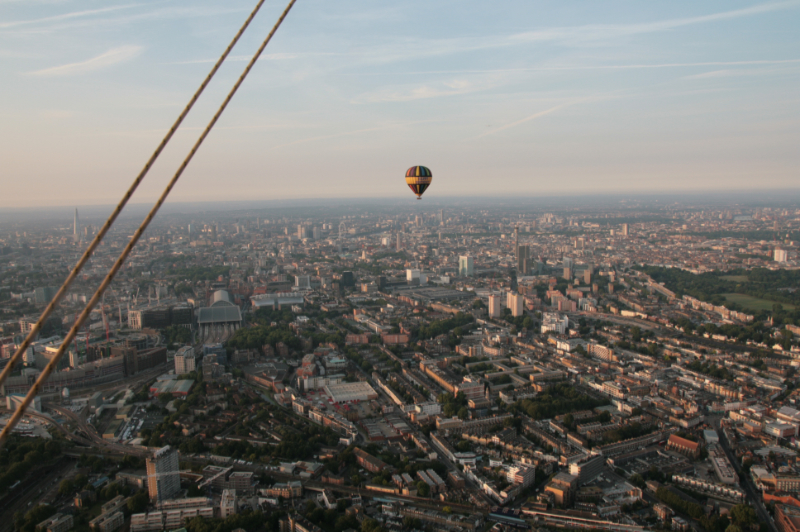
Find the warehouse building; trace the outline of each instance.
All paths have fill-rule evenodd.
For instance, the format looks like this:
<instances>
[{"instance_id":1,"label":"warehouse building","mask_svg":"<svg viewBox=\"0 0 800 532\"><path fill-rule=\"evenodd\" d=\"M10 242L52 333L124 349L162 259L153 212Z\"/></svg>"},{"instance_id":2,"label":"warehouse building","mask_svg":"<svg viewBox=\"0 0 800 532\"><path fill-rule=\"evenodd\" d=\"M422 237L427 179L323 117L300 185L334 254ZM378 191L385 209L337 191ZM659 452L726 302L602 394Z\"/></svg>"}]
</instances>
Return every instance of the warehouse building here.
<instances>
[{"instance_id":1,"label":"warehouse building","mask_svg":"<svg viewBox=\"0 0 800 532\"><path fill-rule=\"evenodd\" d=\"M358 401L366 401L376 399L378 396L377 392L366 382L357 382L353 383L328 384L324 388L325 393L331 398L334 403L342 403Z\"/></svg>"},{"instance_id":2,"label":"warehouse building","mask_svg":"<svg viewBox=\"0 0 800 532\"><path fill-rule=\"evenodd\" d=\"M169 380L157 381L151 385L149 390L151 395L156 396L166 393L178 397L184 397L188 395L194 383L193 380L184 379L182 380Z\"/></svg>"}]
</instances>

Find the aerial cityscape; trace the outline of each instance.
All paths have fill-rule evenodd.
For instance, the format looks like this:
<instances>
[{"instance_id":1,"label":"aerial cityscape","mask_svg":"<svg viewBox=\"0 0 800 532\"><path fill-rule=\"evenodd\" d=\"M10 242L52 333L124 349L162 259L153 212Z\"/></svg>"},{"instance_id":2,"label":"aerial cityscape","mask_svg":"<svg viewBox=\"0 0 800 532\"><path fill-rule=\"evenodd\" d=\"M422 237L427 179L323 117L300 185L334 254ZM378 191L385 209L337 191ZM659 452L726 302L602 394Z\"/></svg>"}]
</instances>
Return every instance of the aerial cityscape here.
<instances>
[{"instance_id":1,"label":"aerial cityscape","mask_svg":"<svg viewBox=\"0 0 800 532\"><path fill-rule=\"evenodd\" d=\"M5 446L1 479L4 529L97 530L222 530L287 527L338 532L350 529L465 530L551 527L634 531L688 528L790 530L800 521L798 454L800 335L800 206L726 205L630 198L545 211L518 200L471 200L307 208L297 206L165 213L152 225ZM6 224L2 232L2 363L7 361L101 222L74 211L73 217ZM120 221L2 388L7 418L51 358L89 295L129 236L130 228Z\"/></svg>"},{"instance_id":2,"label":"aerial cityscape","mask_svg":"<svg viewBox=\"0 0 800 532\"><path fill-rule=\"evenodd\" d=\"M139 0L129 3L82 0L0 0L0 532L800 532L800 31L800 2L553 2L542 0L374 3L363 0Z\"/></svg>"}]
</instances>

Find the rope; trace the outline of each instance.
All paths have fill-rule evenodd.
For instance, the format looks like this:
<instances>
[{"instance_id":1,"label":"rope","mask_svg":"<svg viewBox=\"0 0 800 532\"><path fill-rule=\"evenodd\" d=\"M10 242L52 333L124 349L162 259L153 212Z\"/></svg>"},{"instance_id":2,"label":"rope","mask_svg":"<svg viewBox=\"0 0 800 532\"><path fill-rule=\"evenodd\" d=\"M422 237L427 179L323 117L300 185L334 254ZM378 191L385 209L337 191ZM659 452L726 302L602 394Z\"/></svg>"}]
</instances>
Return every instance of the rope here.
<instances>
[{"instance_id":1,"label":"rope","mask_svg":"<svg viewBox=\"0 0 800 532\"><path fill-rule=\"evenodd\" d=\"M168 196L172 189L238 89L281 24L296 1L291 0L270 32L260 46L215 114L198 139L153 207L134 234L72 327L55 354L38 378L3 430L0 434L0 447L23 415L25 411L49 376L57 366L64 352L90 314L140 238Z\"/></svg>"},{"instance_id":2,"label":"rope","mask_svg":"<svg viewBox=\"0 0 800 532\"><path fill-rule=\"evenodd\" d=\"M257 13L265 0L260 0L256 6L211 70L144 166L112 213L89 245L56 294L44 311L25 339L0 374L0 387L3 384L41 329L69 288L74 280L92 255L156 160L217 71Z\"/></svg>"}]
</instances>

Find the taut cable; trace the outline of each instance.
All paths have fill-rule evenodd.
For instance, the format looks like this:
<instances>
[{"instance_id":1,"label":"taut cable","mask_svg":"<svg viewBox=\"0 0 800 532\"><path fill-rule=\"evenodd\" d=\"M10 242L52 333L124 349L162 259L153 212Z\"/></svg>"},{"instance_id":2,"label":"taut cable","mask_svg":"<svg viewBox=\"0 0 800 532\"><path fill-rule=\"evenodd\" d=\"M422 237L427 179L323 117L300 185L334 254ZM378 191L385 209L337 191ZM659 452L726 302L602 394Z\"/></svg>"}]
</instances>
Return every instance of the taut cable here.
<instances>
[{"instance_id":1,"label":"taut cable","mask_svg":"<svg viewBox=\"0 0 800 532\"><path fill-rule=\"evenodd\" d=\"M0 387L11 373L56 307L111 227L156 160L226 58L263 4L265 0L260 0L256 6L188 103L146 163L121 200L87 248L27 336L0 374Z\"/></svg>"},{"instance_id":2,"label":"taut cable","mask_svg":"<svg viewBox=\"0 0 800 532\"><path fill-rule=\"evenodd\" d=\"M57 351L37 379L22 402L0 434L0 447L21 418L27 408L36 396L39 390L52 372L57 366L63 354L99 300L158 211L187 166L213 127L275 33L296 1L291 0L266 38L262 43L215 114L198 139L153 207L134 234L70 330Z\"/></svg>"}]
</instances>

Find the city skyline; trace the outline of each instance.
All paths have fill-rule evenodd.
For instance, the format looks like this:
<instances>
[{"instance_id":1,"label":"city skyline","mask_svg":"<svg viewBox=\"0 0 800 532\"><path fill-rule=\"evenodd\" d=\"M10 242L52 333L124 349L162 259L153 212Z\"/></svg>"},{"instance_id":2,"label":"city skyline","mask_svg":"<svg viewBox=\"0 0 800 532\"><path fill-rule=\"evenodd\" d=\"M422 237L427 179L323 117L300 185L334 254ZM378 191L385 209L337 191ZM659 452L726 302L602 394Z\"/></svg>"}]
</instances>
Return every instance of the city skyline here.
<instances>
[{"instance_id":1,"label":"city skyline","mask_svg":"<svg viewBox=\"0 0 800 532\"><path fill-rule=\"evenodd\" d=\"M169 199L175 202L320 197L391 197L399 201L412 200L401 178L406 168L419 163L430 167L435 178L425 201L452 195L515 195L796 188L798 105L794 92L798 75L797 2L733 2L722 5L644 6L614 2L577 9L549 3L514 3L492 13L473 3L459 6L412 4L375 9L357 1L328 6L300 2ZM250 8L249 4L220 7L209 3L143 3L106 6L96 2L0 2L0 69L6 73L2 155L7 175L3 207L109 204L117 200ZM133 200L152 201L282 6L268 2Z\"/></svg>"}]
</instances>

